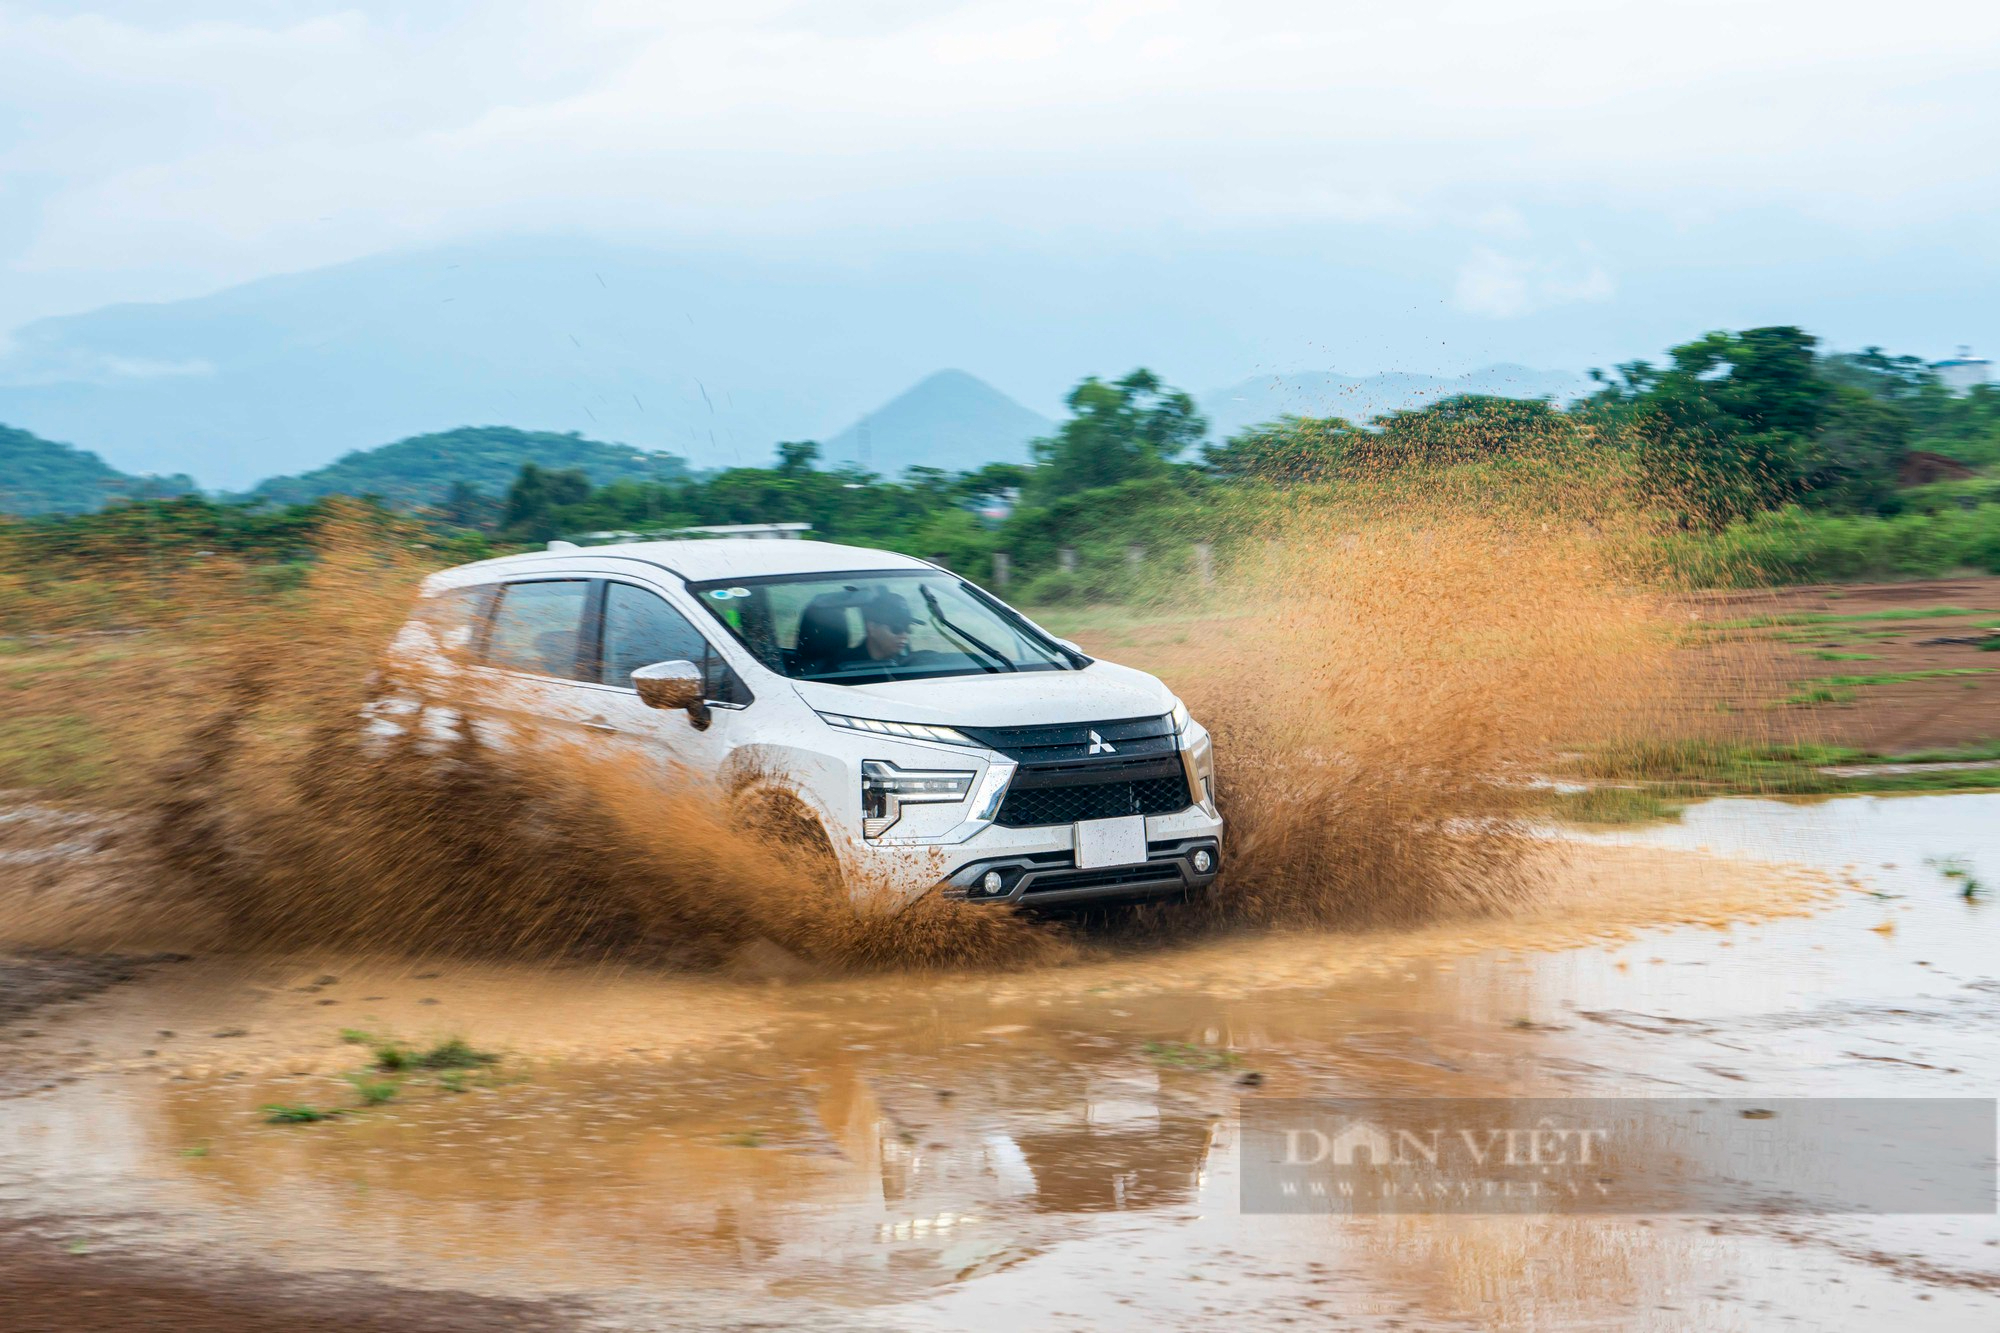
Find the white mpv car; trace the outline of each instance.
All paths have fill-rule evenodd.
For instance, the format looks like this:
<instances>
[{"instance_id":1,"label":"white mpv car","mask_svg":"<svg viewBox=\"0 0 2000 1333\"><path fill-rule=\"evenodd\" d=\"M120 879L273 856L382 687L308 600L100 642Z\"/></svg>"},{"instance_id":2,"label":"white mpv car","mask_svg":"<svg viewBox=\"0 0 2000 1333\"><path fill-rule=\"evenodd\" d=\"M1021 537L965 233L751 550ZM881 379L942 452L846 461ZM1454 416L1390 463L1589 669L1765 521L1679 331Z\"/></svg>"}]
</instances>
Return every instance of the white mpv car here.
<instances>
[{"instance_id":1,"label":"white mpv car","mask_svg":"<svg viewBox=\"0 0 2000 1333\"><path fill-rule=\"evenodd\" d=\"M441 571L425 582L418 611L391 650L404 664L450 672L478 714L500 722L510 715L591 745L636 746L636 758L662 761L662 781L713 781L734 800L782 794L818 820L852 890L902 906L933 890L977 901L1033 906L1190 891L1215 879L1221 854L1210 737L1166 687L1148 674L1092 658L942 567L888 552L815 542L717 539L549 549Z\"/></svg>"}]
</instances>

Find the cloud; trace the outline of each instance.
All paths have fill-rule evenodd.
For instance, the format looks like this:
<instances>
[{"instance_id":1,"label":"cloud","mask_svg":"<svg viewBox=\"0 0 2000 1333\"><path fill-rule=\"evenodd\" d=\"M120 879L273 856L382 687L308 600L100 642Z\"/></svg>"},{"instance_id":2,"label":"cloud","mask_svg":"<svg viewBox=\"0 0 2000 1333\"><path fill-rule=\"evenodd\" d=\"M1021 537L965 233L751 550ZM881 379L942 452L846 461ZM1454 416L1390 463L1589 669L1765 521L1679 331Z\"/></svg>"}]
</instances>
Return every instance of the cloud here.
<instances>
[{"instance_id":1,"label":"cloud","mask_svg":"<svg viewBox=\"0 0 2000 1333\"><path fill-rule=\"evenodd\" d=\"M1556 306L1610 300L1616 289L1609 273L1594 260L1565 261L1517 258L1481 246L1459 267L1453 293L1454 304L1465 312L1494 319L1512 319Z\"/></svg>"},{"instance_id":2,"label":"cloud","mask_svg":"<svg viewBox=\"0 0 2000 1333\"><path fill-rule=\"evenodd\" d=\"M1643 7L1579 7L1569 0L1516 0L1500 10L1451 2L1388 6L1301 0L889 0L804 6L792 0L487 0L396 6L364 0L21 5L0 0L0 176L34 182L17 221L0 232L0 309L9 273L56 302L66 275L169 275L197 287L475 233L563 229L655 237L807 237L839 229L886 238L907 227L962 228L971 249L996 232L1079 230L1118 236L1186 228L1471 226L1494 244L1519 246L1538 212L1563 207L1663 216L1697 197L1714 213L1791 210L1866 228L2000 208L2000 176L1968 170L1967 146L2000 137L1989 72L2000 59L2000 9L1911 0L1887 23L1875 0L1660 0ZM1591 298L1600 280L1479 259L1460 287L1482 311Z\"/></svg>"}]
</instances>

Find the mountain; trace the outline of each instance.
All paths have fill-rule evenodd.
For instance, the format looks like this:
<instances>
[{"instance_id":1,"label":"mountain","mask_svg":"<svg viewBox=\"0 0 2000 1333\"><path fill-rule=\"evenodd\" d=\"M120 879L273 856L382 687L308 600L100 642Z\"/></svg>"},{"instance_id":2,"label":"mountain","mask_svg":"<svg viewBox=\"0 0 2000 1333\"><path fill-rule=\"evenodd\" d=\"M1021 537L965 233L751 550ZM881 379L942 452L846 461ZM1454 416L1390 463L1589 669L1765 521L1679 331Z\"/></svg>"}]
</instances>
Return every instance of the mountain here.
<instances>
[{"instance_id":1,"label":"mountain","mask_svg":"<svg viewBox=\"0 0 2000 1333\"><path fill-rule=\"evenodd\" d=\"M685 462L676 456L586 439L574 433L529 432L507 427L464 427L413 437L368 450L351 452L332 464L298 476L270 478L253 490L254 497L285 504L308 501L327 494L374 495L397 507L440 504L455 483L461 482L490 496L503 495L525 462L553 470L582 469L597 486L616 481L667 481L689 476Z\"/></svg>"},{"instance_id":2,"label":"mountain","mask_svg":"<svg viewBox=\"0 0 2000 1333\"><path fill-rule=\"evenodd\" d=\"M1055 423L1027 408L976 377L957 369L936 372L824 442L821 456L828 464L855 463L884 476L894 477L913 464L963 472L992 462L1028 462L1028 441L1054 431Z\"/></svg>"},{"instance_id":3,"label":"mountain","mask_svg":"<svg viewBox=\"0 0 2000 1333\"><path fill-rule=\"evenodd\" d=\"M110 468L96 454L0 424L0 513L24 516L93 511L118 498L152 498L184 494L196 490L194 482L185 475L134 477Z\"/></svg>"},{"instance_id":4,"label":"mountain","mask_svg":"<svg viewBox=\"0 0 2000 1333\"><path fill-rule=\"evenodd\" d=\"M381 255L325 268L262 279L197 298L150 305L122 305L29 323L0 341L0 419L55 437L88 440L111 464L131 470L191 470L210 486L243 491L267 476L310 472L354 449L474 422L506 422L527 431L575 432L684 456L701 468L768 463L777 440L821 439L939 362L935 332L893 346L886 330L935 324L938 292L909 276L782 258L753 263L588 242L541 239Z\"/></svg>"},{"instance_id":5,"label":"mountain","mask_svg":"<svg viewBox=\"0 0 2000 1333\"><path fill-rule=\"evenodd\" d=\"M1568 400L1587 393L1591 385L1579 375L1499 363L1452 378L1400 372L1354 377L1330 373L1304 373L1257 376L1201 397L1199 406L1210 421L1210 436L1220 442L1249 427L1285 415L1345 418L1359 425L1396 410L1421 407L1458 394L1480 394L1511 398Z\"/></svg>"}]
</instances>

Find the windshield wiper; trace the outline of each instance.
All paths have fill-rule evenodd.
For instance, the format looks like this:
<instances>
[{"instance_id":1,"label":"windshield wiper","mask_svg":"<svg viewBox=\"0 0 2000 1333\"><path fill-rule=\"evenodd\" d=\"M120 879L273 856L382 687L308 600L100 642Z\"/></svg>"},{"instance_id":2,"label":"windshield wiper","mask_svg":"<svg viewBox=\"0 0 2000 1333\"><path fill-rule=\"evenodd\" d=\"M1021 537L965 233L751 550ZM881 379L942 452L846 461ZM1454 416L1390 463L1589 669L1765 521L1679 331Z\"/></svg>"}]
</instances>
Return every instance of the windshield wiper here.
<instances>
[{"instance_id":1,"label":"windshield wiper","mask_svg":"<svg viewBox=\"0 0 2000 1333\"><path fill-rule=\"evenodd\" d=\"M956 625L945 616L932 590L926 586L919 585L919 591L931 613L935 624L949 632L976 651L998 663L1007 671L1014 672L1019 669L1013 662L979 639ZM986 667L989 673L996 668Z\"/></svg>"}]
</instances>

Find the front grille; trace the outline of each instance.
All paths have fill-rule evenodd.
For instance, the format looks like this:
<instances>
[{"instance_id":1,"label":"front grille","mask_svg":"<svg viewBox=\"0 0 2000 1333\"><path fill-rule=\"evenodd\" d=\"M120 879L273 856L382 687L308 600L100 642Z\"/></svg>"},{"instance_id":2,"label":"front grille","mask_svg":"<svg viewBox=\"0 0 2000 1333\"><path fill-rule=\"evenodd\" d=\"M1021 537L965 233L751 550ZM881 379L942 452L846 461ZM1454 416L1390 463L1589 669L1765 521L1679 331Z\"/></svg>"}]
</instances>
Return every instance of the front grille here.
<instances>
[{"instance_id":1,"label":"front grille","mask_svg":"<svg viewBox=\"0 0 2000 1333\"><path fill-rule=\"evenodd\" d=\"M979 728L961 725L958 729L974 740L1021 763L1037 765L1072 762L1091 762L1116 756L1127 759L1173 753L1178 748L1170 715L1080 723L1007 728Z\"/></svg>"},{"instance_id":2,"label":"front grille","mask_svg":"<svg viewBox=\"0 0 2000 1333\"><path fill-rule=\"evenodd\" d=\"M1183 881L1177 862L1153 862L1127 866L1040 874L1023 891L1023 898L1032 898L1035 894L1093 888L1109 888L1130 885L1154 884Z\"/></svg>"},{"instance_id":3,"label":"front grille","mask_svg":"<svg viewBox=\"0 0 2000 1333\"><path fill-rule=\"evenodd\" d=\"M1135 780L1117 780L1054 786L1023 785L1019 774L996 816L996 823L1005 827L1028 827L1134 815L1155 815L1179 812L1192 804L1184 773L1177 771L1170 776L1158 776Z\"/></svg>"}]
</instances>

